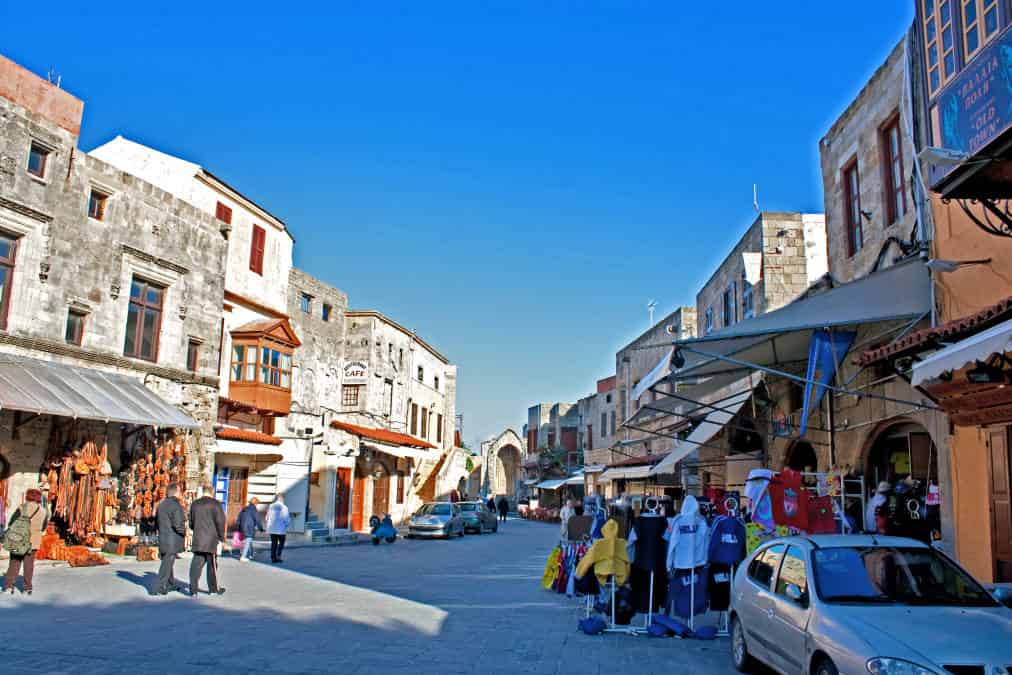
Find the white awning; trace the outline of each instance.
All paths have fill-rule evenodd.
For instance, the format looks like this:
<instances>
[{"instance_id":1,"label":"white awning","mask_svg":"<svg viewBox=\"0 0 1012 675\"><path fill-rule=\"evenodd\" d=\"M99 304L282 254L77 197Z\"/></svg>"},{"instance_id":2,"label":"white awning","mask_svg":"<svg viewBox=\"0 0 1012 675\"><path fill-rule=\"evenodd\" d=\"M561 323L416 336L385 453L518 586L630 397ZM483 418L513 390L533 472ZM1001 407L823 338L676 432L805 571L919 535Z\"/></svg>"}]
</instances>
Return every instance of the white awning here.
<instances>
[{"instance_id":1,"label":"white awning","mask_svg":"<svg viewBox=\"0 0 1012 675\"><path fill-rule=\"evenodd\" d=\"M647 375L642 378L632 391L632 396L633 400L637 400L656 383L666 377L671 371L671 359L674 353L674 347L669 348L661 359Z\"/></svg>"},{"instance_id":2,"label":"white awning","mask_svg":"<svg viewBox=\"0 0 1012 675\"><path fill-rule=\"evenodd\" d=\"M1012 351L1012 319L984 331L955 343L936 352L924 360L913 365L911 384L916 387L927 380L936 379L944 373L958 370L978 360L984 361L993 355Z\"/></svg>"},{"instance_id":3,"label":"white awning","mask_svg":"<svg viewBox=\"0 0 1012 675\"><path fill-rule=\"evenodd\" d=\"M583 474L577 474L572 476L565 480L564 485L582 485L584 482L584 478Z\"/></svg>"},{"instance_id":4,"label":"white awning","mask_svg":"<svg viewBox=\"0 0 1012 675\"><path fill-rule=\"evenodd\" d=\"M538 483L538 479L527 479L523 481L523 485L526 486L533 486L537 484Z\"/></svg>"},{"instance_id":5,"label":"white awning","mask_svg":"<svg viewBox=\"0 0 1012 675\"><path fill-rule=\"evenodd\" d=\"M684 349L685 365L668 377L674 380L684 380L736 372L742 373L755 369L718 358L727 357L750 364L766 367L777 367L787 364L807 361L812 331L822 328L843 328L896 321L898 326L912 319L930 314L930 278L927 268L919 258L894 266L824 292L798 300L780 309L738 323L706 336L677 342ZM694 353L688 349L700 350L710 355Z\"/></svg>"},{"instance_id":6,"label":"white awning","mask_svg":"<svg viewBox=\"0 0 1012 675\"><path fill-rule=\"evenodd\" d=\"M543 481L535 486L540 489L551 490L555 490L557 489L566 483L566 479L554 479Z\"/></svg>"},{"instance_id":7,"label":"white awning","mask_svg":"<svg viewBox=\"0 0 1012 675\"><path fill-rule=\"evenodd\" d=\"M227 454L249 456L255 456L259 459L271 463L275 463L282 460L283 456L279 451L278 446L268 444L222 439L217 439L215 454Z\"/></svg>"},{"instance_id":8,"label":"white awning","mask_svg":"<svg viewBox=\"0 0 1012 675\"><path fill-rule=\"evenodd\" d=\"M639 465L641 466L619 467L615 467L608 469L598 477L598 482L609 482L621 479L625 480L632 479L644 479L650 475L651 465Z\"/></svg>"},{"instance_id":9,"label":"white awning","mask_svg":"<svg viewBox=\"0 0 1012 675\"><path fill-rule=\"evenodd\" d=\"M585 466L583 470L584 474L593 473L600 473L604 471L606 467L602 464L591 465Z\"/></svg>"},{"instance_id":10,"label":"white awning","mask_svg":"<svg viewBox=\"0 0 1012 675\"><path fill-rule=\"evenodd\" d=\"M683 440L675 441L672 451L651 470L651 475L673 473L677 463L697 449L701 444L706 443L719 433L724 427L739 411L752 394L752 388L739 393L730 398L712 403L722 410L711 410L703 421Z\"/></svg>"},{"instance_id":11,"label":"white awning","mask_svg":"<svg viewBox=\"0 0 1012 675\"><path fill-rule=\"evenodd\" d=\"M411 447L400 445L391 445L375 442L370 440L362 439L362 447L367 447L372 450L400 458L419 460L417 461L435 460L439 458L438 451Z\"/></svg>"},{"instance_id":12,"label":"white awning","mask_svg":"<svg viewBox=\"0 0 1012 675\"><path fill-rule=\"evenodd\" d=\"M0 357L0 409L8 409L32 413L165 428L199 428L198 424L189 416L148 389L141 380L90 368L84 368L26 357L6 354Z\"/></svg>"}]
</instances>

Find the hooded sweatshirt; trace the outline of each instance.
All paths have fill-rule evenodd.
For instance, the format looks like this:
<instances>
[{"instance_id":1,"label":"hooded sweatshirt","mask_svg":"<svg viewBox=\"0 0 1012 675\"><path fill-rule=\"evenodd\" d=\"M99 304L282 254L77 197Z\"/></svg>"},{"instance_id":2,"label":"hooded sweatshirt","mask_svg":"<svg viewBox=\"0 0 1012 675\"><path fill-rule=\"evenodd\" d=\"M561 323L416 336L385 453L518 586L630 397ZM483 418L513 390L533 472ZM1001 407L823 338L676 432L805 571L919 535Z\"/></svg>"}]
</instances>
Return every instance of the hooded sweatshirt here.
<instances>
[{"instance_id":1,"label":"hooded sweatshirt","mask_svg":"<svg viewBox=\"0 0 1012 675\"><path fill-rule=\"evenodd\" d=\"M674 519L669 536L667 559L667 569L690 569L707 563L709 536L709 529L705 518L700 514L698 502L694 496L688 495L683 502L679 516Z\"/></svg>"},{"instance_id":2,"label":"hooded sweatshirt","mask_svg":"<svg viewBox=\"0 0 1012 675\"><path fill-rule=\"evenodd\" d=\"M619 529L618 523L610 518L603 526L602 531L603 538L596 541L577 566L576 577L584 577L592 568L601 583L606 582L608 576L614 575L616 584L623 585L628 577L630 566L626 548L626 540L617 537Z\"/></svg>"}]
</instances>

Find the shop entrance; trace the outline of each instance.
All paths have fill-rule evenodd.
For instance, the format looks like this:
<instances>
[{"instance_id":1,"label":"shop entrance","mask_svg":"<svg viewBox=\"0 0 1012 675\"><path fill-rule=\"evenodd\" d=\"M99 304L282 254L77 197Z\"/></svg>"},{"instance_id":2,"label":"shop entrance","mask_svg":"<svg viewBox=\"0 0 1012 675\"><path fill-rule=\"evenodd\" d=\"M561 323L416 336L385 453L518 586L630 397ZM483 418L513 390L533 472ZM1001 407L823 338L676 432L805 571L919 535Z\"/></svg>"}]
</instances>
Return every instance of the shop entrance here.
<instances>
[{"instance_id":1,"label":"shop entrance","mask_svg":"<svg viewBox=\"0 0 1012 675\"><path fill-rule=\"evenodd\" d=\"M989 433L990 491L992 527L992 549L994 553L995 582L1012 582L1012 493L1012 462L1010 458L1008 437L1010 427L1000 429Z\"/></svg>"},{"instance_id":2,"label":"shop entrance","mask_svg":"<svg viewBox=\"0 0 1012 675\"><path fill-rule=\"evenodd\" d=\"M926 541L941 537L940 495L937 450L925 428L915 422L901 422L883 429L874 439L866 455L865 477L866 491L872 494L880 483L887 483L890 488L887 512L890 533L919 539Z\"/></svg>"},{"instance_id":3,"label":"shop entrance","mask_svg":"<svg viewBox=\"0 0 1012 675\"><path fill-rule=\"evenodd\" d=\"M217 467L215 492L220 500L224 501L226 514L226 529L231 530L236 527L239 513L244 507L247 501L248 469L237 467Z\"/></svg>"},{"instance_id":4,"label":"shop entrance","mask_svg":"<svg viewBox=\"0 0 1012 675\"><path fill-rule=\"evenodd\" d=\"M382 518L385 514L389 512L389 497L390 475L389 470L380 462L376 462L373 475L374 481L373 488L372 515Z\"/></svg>"},{"instance_id":5,"label":"shop entrance","mask_svg":"<svg viewBox=\"0 0 1012 675\"><path fill-rule=\"evenodd\" d=\"M800 440L794 443L789 452L786 464L788 468L801 472L809 471L813 472L818 470L818 460L814 449L811 444L806 441Z\"/></svg>"},{"instance_id":6,"label":"shop entrance","mask_svg":"<svg viewBox=\"0 0 1012 675\"><path fill-rule=\"evenodd\" d=\"M365 477L360 471L356 471L353 485L352 496L352 509L351 526L353 531L362 531L364 522L365 494Z\"/></svg>"},{"instance_id":7,"label":"shop entrance","mask_svg":"<svg viewBox=\"0 0 1012 675\"><path fill-rule=\"evenodd\" d=\"M338 468L336 474L334 525L334 529L347 529L349 525L349 504L351 493L351 468Z\"/></svg>"}]
</instances>

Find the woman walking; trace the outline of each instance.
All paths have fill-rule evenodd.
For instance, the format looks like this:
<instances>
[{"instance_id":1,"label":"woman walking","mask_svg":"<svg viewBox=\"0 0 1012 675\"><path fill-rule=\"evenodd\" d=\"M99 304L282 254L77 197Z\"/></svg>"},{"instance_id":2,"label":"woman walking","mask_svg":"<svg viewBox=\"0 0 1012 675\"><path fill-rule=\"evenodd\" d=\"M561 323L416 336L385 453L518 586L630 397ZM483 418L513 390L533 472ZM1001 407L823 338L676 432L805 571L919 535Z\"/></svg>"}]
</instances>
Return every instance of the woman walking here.
<instances>
[{"instance_id":1,"label":"woman walking","mask_svg":"<svg viewBox=\"0 0 1012 675\"><path fill-rule=\"evenodd\" d=\"M291 520L289 510L285 504L283 495L279 493L267 511L267 530L271 540L271 563L283 563L282 555L284 548L287 530Z\"/></svg>"},{"instance_id":2,"label":"woman walking","mask_svg":"<svg viewBox=\"0 0 1012 675\"><path fill-rule=\"evenodd\" d=\"M48 518L47 510L42 505L42 493L37 489L29 489L25 496L25 503L13 514L4 541L4 547L10 552L10 561L5 577L4 590L13 594L19 572L23 572L23 581L22 592L31 596L33 589L33 579L35 554L41 545L42 537Z\"/></svg>"}]
</instances>

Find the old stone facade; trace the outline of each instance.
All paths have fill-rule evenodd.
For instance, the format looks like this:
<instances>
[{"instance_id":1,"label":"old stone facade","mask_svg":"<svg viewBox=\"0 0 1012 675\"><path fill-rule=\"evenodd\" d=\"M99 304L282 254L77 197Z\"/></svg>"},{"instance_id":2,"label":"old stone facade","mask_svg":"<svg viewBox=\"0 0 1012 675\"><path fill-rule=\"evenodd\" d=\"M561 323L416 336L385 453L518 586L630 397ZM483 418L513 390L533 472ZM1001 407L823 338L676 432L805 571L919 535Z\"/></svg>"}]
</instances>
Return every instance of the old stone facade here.
<instances>
[{"instance_id":1,"label":"old stone facade","mask_svg":"<svg viewBox=\"0 0 1012 675\"><path fill-rule=\"evenodd\" d=\"M200 428L188 436L189 458L187 488L192 489L209 476L214 463L209 454L217 405L218 365L217 341L220 328L226 239L216 220L183 201L78 149L77 142L84 103L0 56L0 78L4 83L0 100L0 234L8 251L7 295L2 300L3 327L0 331L0 352L124 375L138 380L198 421ZM0 451L12 464L8 487L8 505L17 505L28 486L33 488L54 420L46 414L13 432L15 413L5 410L0 418L5 438ZM78 434L109 439L111 465L119 470L120 424L81 421ZM150 285L153 321L129 335L144 341L128 340L128 326L141 290L137 283Z\"/></svg>"},{"instance_id":2,"label":"old stone facade","mask_svg":"<svg viewBox=\"0 0 1012 675\"><path fill-rule=\"evenodd\" d=\"M910 122L910 104L906 91L904 39L900 41L819 143L824 192L831 274L834 280L841 283L862 277L873 271L890 265L901 252L898 244L888 245L891 237L907 243L918 238L916 233L918 192L911 188L915 161ZM850 210L854 204L857 208L860 234L856 236L848 232L854 219ZM893 138L899 149L894 167L889 160ZM857 195L852 195L846 179L854 175L858 186Z\"/></svg>"},{"instance_id":3,"label":"old stone facade","mask_svg":"<svg viewBox=\"0 0 1012 675\"><path fill-rule=\"evenodd\" d=\"M825 220L821 214L762 212L696 295L697 334L702 336L786 305L804 292L809 285L827 272Z\"/></svg>"}]
</instances>

